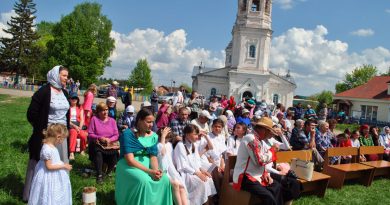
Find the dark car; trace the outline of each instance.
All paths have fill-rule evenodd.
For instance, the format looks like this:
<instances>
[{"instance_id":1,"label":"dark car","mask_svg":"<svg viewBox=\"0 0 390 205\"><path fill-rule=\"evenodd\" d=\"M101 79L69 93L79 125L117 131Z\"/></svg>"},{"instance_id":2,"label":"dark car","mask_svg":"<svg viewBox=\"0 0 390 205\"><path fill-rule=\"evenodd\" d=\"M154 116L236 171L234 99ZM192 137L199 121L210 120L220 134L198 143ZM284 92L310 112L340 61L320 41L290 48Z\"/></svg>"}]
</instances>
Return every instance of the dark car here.
<instances>
[{"instance_id":1,"label":"dark car","mask_svg":"<svg viewBox=\"0 0 390 205\"><path fill-rule=\"evenodd\" d=\"M106 98L107 96L107 89L109 85L102 85L100 86L99 86L97 94L97 97L102 98Z\"/></svg>"},{"instance_id":2,"label":"dark car","mask_svg":"<svg viewBox=\"0 0 390 205\"><path fill-rule=\"evenodd\" d=\"M107 93L109 85L103 85L101 86L100 86L97 93L97 97L102 98L107 98L108 96L108 91ZM118 92L117 94L118 98L122 98L122 97L125 93L124 89L122 87L118 87Z\"/></svg>"}]
</instances>

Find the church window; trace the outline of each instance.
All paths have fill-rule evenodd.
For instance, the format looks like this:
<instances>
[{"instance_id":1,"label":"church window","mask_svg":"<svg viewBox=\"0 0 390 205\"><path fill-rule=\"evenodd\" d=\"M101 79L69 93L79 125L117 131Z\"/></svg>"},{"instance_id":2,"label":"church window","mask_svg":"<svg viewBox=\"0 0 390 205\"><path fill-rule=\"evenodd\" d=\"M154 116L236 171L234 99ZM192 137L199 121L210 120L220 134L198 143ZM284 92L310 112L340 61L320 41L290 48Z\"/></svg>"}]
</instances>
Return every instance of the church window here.
<instances>
[{"instance_id":1,"label":"church window","mask_svg":"<svg viewBox=\"0 0 390 205\"><path fill-rule=\"evenodd\" d=\"M255 58L256 54L256 46L254 45L250 45L249 50L249 57L251 58Z\"/></svg>"},{"instance_id":2,"label":"church window","mask_svg":"<svg viewBox=\"0 0 390 205\"><path fill-rule=\"evenodd\" d=\"M243 0L243 3L241 9L242 11L246 11L247 4L247 0Z\"/></svg>"},{"instance_id":3,"label":"church window","mask_svg":"<svg viewBox=\"0 0 390 205\"><path fill-rule=\"evenodd\" d=\"M209 95L213 96L216 95L216 88L212 88L211 90L211 94Z\"/></svg>"},{"instance_id":4,"label":"church window","mask_svg":"<svg viewBox=\"0 0 390 205\"><path fill-rule=\"evenodd\" d=\"M274 94L273 97L273 102L275 105L279 103L279 95L278 94Z\"/></svg>"},{"instance_id":5,"label":"church window","mask_svg":"<svg viewBox=\"0 0 390 205\"><path fill-rule=\"evenodd\" d=\"M260 9L260 0L253 0L252 2L251 11L259 11Z\"/></svg>"},{"instance_id":6,"label":"church window","mask_svg":"<svg viewBox=\"0 0 390 205\"><path fill-rule=\"evenodd\" d=\"M269 16L270 12L270 7L271 1L270 0L266 0L265 9L266 14L268 14Z\"/></svg>"},{"instance_id":7,"label":"church window","mask_svg":"<svg viewBox=\"0 0 390 205\"><path fill-rule=\"evenodd\" d=\"M232 61L232 55L229 55L228 62L231 63Z\"/></svg>"}]
</instances>

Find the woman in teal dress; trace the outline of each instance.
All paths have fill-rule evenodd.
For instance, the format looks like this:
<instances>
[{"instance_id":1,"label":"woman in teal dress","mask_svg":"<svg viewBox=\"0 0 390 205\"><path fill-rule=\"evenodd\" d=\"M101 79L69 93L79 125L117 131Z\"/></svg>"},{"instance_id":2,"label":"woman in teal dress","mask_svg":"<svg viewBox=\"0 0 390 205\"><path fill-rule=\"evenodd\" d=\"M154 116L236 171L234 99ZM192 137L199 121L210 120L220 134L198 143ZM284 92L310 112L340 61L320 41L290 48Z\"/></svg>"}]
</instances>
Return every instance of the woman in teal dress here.
<instances>
[{"instance_id":1,"label":"woman in teal dress","mask_svg":"<svg viewBox=\"0 0 390 205\"><path fill-rule=\"evenodd\" d=\"M152 204L165 205L173 203L172 196L171 185L169 179L166 174L159 170L157 155L158 153L157 148L158 138L157 134L151 131L154 120L153 114L148 110L143 109L138 112L136 119L136 133L127 128L120 137L120 159L117 165L116 170L115 195L116 203L119 205L133 205Z\"/></svg>"}]
</instances>

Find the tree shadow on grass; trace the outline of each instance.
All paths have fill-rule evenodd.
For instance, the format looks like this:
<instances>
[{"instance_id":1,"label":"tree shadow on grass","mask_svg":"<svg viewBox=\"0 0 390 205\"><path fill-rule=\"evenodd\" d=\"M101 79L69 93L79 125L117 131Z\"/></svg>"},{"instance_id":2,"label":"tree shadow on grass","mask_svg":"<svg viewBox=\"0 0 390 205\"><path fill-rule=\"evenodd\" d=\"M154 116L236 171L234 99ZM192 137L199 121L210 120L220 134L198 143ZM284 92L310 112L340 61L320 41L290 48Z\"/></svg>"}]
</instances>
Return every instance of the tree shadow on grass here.
<instances>
[{"instance_id":1,"label":"tree shadow on grass","mask_svg":"<svg viewBox=\"0 0 390 205\"><path fill-rule=\"evenodd\" d=\"M25 153L29 152L28 151L28 144L25 142L19 141L21 140L17 140L15 141L10 144L12 148L17 149L15 150L20 150L20 152Z\"/></svg>"},{"instance_id":2,"label":"tree shadow on grass","mask_svg":"<svg viewBox=\"0 0 390 205\"><path fill-rule=\"evenodd\" d=\"M0 190L2 190L12 196L16 198L21 200L22 198L22 196L24 184L21 176L15 174L15 173L11 173L6 176L4 176L0 177L0 183L1 185Z\"/></svg>"}]
</instances>

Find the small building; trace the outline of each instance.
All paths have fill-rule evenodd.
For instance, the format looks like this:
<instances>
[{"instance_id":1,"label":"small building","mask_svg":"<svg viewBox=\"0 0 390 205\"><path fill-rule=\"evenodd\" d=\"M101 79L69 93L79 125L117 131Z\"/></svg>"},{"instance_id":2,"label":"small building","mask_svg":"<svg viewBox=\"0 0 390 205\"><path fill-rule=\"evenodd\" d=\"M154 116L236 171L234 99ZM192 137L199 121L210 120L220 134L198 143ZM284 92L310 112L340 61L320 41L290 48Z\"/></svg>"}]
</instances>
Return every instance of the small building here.
<instances>
[{"instance_id":1,"label":"small building","mask_svg":"<svg viewBox=\"0 0 390 205\"><path fill-rule=\"evenodd\" d=\"M343 110L347 116L362 120L375 122L378 121L390 122L390 76L376 76L370 80L365 84L340 93L334 95L334 101L337 110Z\"/></svg>"}]
</instances>

